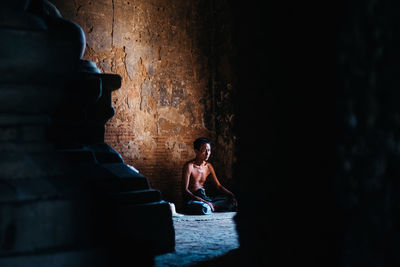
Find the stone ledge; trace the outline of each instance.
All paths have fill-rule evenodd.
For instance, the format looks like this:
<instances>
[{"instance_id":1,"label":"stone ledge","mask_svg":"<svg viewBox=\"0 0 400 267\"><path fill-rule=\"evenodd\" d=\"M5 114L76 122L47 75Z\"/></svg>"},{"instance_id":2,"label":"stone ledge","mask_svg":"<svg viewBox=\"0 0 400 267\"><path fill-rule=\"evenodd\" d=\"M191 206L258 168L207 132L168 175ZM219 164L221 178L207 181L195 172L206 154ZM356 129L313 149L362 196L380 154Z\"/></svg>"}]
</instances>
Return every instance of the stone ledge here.
<instances>
[{"instance_id":1,"label":"stone ledge","mask_svg":"<svg viewBox=\"0 0 400 267\"><path fill-rule=\"evenodd\" d=\"M203 221L216 220L233 219L236 214L236 212L216 212L209 215L186 215L173 217L173 220L176 221Z\"/></svg>"}]
</instances>

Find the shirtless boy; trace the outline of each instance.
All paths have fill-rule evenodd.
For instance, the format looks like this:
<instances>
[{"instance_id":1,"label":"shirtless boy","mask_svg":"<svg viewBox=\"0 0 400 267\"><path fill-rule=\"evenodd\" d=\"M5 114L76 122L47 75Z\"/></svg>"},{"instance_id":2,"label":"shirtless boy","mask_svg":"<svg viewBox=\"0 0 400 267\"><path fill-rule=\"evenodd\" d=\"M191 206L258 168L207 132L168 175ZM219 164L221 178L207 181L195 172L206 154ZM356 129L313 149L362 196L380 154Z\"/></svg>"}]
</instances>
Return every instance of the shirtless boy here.
<instances>
[{"instance_id":1,"label":"shirtless boy","mask_svg":"<svg viewBox=\"0 0 400 267\"><path fill-rule=\"evenodd\" d=\"M223 186L222 186L218 180L213 167L208 161L211 154L211 148L210 141L205 138L199 138L194 141L194 149L196 156L193 160L186 162L183 168L182 177L182 191L184 202L184 207L185 213L194 214L208 214L215 211L233 211L236 209L237 203L233 193L228 190ZM205 193L204 185L208 176L209 177L219 193L220 191L223 195L212 198L208 197Z\"/></svg>"}]
</instances>

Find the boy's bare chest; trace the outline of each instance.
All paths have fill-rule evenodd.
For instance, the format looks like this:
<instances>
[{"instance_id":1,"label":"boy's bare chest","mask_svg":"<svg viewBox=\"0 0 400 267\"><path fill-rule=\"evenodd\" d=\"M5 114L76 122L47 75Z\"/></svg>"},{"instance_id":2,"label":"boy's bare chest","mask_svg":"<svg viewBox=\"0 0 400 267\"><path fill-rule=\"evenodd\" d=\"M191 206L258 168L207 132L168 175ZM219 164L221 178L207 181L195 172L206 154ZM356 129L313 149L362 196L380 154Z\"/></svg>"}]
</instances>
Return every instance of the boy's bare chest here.
<instances>
[{"instance_id":1,"label":"boy's bare chest","mask_svg":"<svg viewBox=\"0 0 400 267\"><path fill-rule=\"evenodd\" d=\"M192 177L195 181L200 182L204 182L207 177L210 173L209 169L205 166L196 166L195 168L194 166L192 173Z\"/></svg>"}]
</instances>

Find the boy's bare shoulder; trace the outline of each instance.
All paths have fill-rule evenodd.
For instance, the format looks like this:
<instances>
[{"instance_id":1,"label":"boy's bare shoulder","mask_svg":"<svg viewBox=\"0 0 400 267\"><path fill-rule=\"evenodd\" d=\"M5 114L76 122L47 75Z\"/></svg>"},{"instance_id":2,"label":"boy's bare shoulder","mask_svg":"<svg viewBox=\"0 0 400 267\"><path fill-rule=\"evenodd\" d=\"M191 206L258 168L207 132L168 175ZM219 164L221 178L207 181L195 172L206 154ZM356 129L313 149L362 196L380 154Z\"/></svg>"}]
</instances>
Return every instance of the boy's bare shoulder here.
<instances>
[{"instance_id":1,"label":"boy's bare shoulder","mask_svg":"<svg viewBox=\"0 0 400 267\"><path fill-rule=\"evenodd\" d=\"M189 168L193 167L193 164L194 160L190 160L186 162L185 163L183 167L183 168L187 169L185 168Z\"/></svg>"}]
</instances>

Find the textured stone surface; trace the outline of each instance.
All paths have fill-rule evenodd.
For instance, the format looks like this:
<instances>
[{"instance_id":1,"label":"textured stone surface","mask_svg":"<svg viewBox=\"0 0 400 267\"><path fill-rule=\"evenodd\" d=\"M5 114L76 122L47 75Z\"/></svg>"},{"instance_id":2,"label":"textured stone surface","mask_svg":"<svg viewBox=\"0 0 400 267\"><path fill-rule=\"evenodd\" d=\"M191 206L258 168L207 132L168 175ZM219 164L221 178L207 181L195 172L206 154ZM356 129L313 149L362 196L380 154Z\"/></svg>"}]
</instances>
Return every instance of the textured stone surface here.
<instances>
[{"instance_id":1,"label":"textured stone surface","mask_svg":"<svg viewBox=\"0 0 400 267\"><path fill-rule=\"evenodd\" d=\"M193 216L173 217L176 236L176 252L160 255L155 257L155 267L170 266L185 266L207 261L224 254L239 247L234 221L232 219L235 213L231 212L227 213L215 213L211 215Z\"/></svg>"},{"instance_id":2,"label":"textured stone surface","mask_svg":"<svg viewBox=\"0 0 400 267\"><path fill-rule=\"evenodd\" d=\"M215 155L212 160L218 166L217 171L222 181L226 183L232 178L233 146L234 141L231 129L232 119L232 107L228 104L232 96L232 74L229 67L229 37L228 17L224 8L225 1L220 1L219 6L214 6L214 2L182 0L168 1L164 0L136 1L109 0L93 1L81 0L75 1L54 0L53 2L65 17L81 25L86 34L87 44L86 53L84 57L97 63L102 72L116 73L122 76L122 88L113 93L113 104L117 113L108 123L106 129L106 141L122 155L126 163L134 166L149 179L151 186L162 191L164 199L176 203L178 210L180 206L180 182L183 163L194 156L192 141L199 136L205 136L213 140ZM218 22L213 12L217 9L226 13L220 13ZM219 41L216 49L211 48Z\"/></svg>"}]
</instances>

